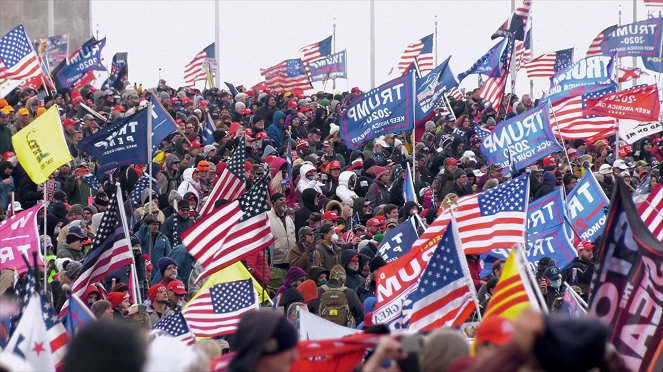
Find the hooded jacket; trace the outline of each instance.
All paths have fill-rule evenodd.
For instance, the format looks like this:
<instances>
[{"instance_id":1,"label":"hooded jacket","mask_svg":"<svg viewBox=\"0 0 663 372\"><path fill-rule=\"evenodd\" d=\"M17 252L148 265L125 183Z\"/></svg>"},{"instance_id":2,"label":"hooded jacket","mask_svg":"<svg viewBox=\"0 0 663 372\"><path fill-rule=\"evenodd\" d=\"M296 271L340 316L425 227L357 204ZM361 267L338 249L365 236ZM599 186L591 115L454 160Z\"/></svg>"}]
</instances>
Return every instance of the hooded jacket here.
<instances>
[{"instance_id":1,"label":"hooded jacket","mask_svg":"<svg viewBox=\"0 0 663 372\"><path fill-rule=\"evenodd\" d=\"M313 189L306 189L302 194L302 206L296 211L295 216L295 227L298 234L300 228L308 225L308 221L309 217L312 212L318 212L321 210L315 204L315 198L318 193Z\"/></svg>"},{"instance_id":2,"label":"hooded jacket","mask_svg":"<svg viewBox=\"0 0 663 372\"><path fill-rule=\"evenodd\" d=\"M300 169L300 179L297 185L297 188L300 193L303 193L307 189L311 188L318 192L318 193L322 193L319 182L315 179L309 181L306 177L306 173L312 170L316 170L314 166L310 164L303 164Z\"/></svg>"},{"instance_id":3,"label":"hooded jacket","mask_svg":"<svg viewBox=\"0 0 663 372\"><path fill-rule=\"evenodd\" d=\"M272 123L267 129L267 133L272 139L279 148L284 144L283 126L278 122L286 115L281 111L276 111L273 116Z\"/></svg>"},{"instance_id":4,"label":"hooded jacket","mask_svg":"<svg viewBox=\"0 0 663 372\"><path fill-rule=\"evenodd\" d=\"M177 190L178 193L183 196L188 192L192 192L196 197L198 201L202 199L199 191L200 187L199 183L194 181L192 177L195 170L195 168L187 168L182 175L183 180L180 184Z\"/></svg>"},{"instance_id":5,"label":"hooded jacket","mask_svg":"<svg viewBox=\"0 0 663 372\"><path fill-rule=\"evenodd\" d=\"M543 175L543 179L534 196L534 199L537 199L546 195L554 191L556 184L556 177L554 173L549 171L545 171Z\"/></svg>"},{"instance_id":6,"label":"hooded jacket","mask_svg":"<svg viewBox=\"0 0 663 372\"><path fill-rule=\"evenodd\" d=\"M339 184L336 190L336 195L340 198L342 202L353 203L358 196L353 190L355 182L357 178L355 173L351 171L345 171L340 174L339 179Z\"/></svg>"},{"instance_id":7,"label":"hooded jacket","mask_svg":"<svg viewBox=\"0 0 663 372\"><path fill-rule=\"evenodd\" d=\"M269 218L272 233L274 237L273 263L279 264L288 262L288 252L291 247L295 245L296 241L295 224L287 213L283 220L277 214L272 207L267 214Z\"/></svg>"},{"instance_id":8,"label":"hooded jacket","mask_svg":"<svg viewBox=\"0 0 663 372\"><path fill-rule=\"evenodd\" d=\"M348 266L349 263L354 256L359 255L359 271L366 262L366 258L361 255L353 250L343 250L341 254L341 258L342 264L346 272L346 281L345 286L353 290L359 296L365 285L366 279L357 271L350 269Z\"/></svg>"},{"instance_id":9,"label":"hooded jacket","mask_svg":"<svg viewBox=\"0 0 663 372\"><path fill-rule=\"evenodd\" d=\"M172 165L175 161L179 161L178 157L173 154L169 154L166 156L165 163L166 167L163 169L158 178L158 185L160 194L169 194L173 190L177 190L179 185L182 181L182 177L178 169L177 171L172 169Z\"/></svg>"}]
</instances>

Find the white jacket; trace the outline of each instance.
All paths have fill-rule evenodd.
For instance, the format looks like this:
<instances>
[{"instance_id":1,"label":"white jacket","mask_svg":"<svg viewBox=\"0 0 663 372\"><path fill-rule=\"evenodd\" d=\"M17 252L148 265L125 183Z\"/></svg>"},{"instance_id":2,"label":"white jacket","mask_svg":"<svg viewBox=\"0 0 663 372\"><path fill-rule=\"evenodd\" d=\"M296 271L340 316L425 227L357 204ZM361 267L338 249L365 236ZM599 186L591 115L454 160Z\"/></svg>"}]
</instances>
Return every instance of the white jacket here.
<instances>
[{"instance_id":1,"label":"white jacket","mask_svg":"<svg viewBox=\"0 0 663 372\"><path fill-rule=\"evenodd\" d=\"M349 185L356 182L356 174L351 171L345 171L340 174L339 179L339 184L336 189L336 195L344 202L352 204L358 196L350 187Z\"/></svg>"},{"instance_id":2,"label":"white jacket","mask_svg":"<svg viewBox=\"0 0 663 372\"><path fill-rule=\"evenodd\" d=\"M296 244L295 223L287 214L285 218L285 225L281 219L272 208L268 213L271 228L274 239L273 259L273 263L277 264L284 263L288 263L288 253L290 248Z\"/></svg>"},{"instance_id":3,"label":"white jacket","mask_svg":"<svg viewBox=\"0 0 663 372\"><path fill-rule=\"evenodd\" d=\"M305 174L311 170L315 170L315 166L308 164L303 164L300 169L300 179L297 185L297 188L300 194L305 190L311 188L315 189L319 193L323 193L320 187L321 185L316 179L312 180L308 180Z\"/></svg>"},{"instance_id":4,"label":"white jacket","mask_svg":"<svg viewBox=\"0 0 663 372\"><path fill-rule=\"evenodd\" d=\"M188 192L192 192L196 197L199 205L201 201L201 196L197 189L199 186L197 182L193 181L192 177L195 169L193 168L188 168L182 173L183 180L178 187L177 191L182 197Z\"/></svg>"}]
</instances>

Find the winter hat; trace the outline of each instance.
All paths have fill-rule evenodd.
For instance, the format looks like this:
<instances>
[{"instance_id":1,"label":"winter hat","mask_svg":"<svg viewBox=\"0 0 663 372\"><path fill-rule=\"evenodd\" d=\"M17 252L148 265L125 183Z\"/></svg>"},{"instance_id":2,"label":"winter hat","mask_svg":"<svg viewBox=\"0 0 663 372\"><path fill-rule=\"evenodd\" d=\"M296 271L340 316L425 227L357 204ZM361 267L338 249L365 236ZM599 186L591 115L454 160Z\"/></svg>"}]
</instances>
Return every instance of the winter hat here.
<instances>
[{"instance_id":1,"label":"winter hat","mask_svg":"<svg viewBox=\"0 0 663 372\"><path fill-rule=\"evenodd\" d=\"M425 130L428 131L435 129L436 127L435 123L432 121L427 121L425 124Z\"/></svg>"},{"instance_id":2,"label":"winter hat","mask_svg":"<svg viewBox=\"0 0 663 372\"><path fill-rule=\"evenodd\" d=\"M382 267L386 265L386 263L384 259L380 256L375 256L377 257L372 258L369 263L369 269L371 273L375 272L377 270Z\"/></svg>"},{"instance_id":3,"label":"winter hat","mask_svg":"<svg viewBox=\"0 0 663 372\"><path fill-rule=\"evenodd\" d=\"M161 284L159 283L152 286L148 289L147 295L150 300L150 301L154 302L156 295L161 288L166 288Z\"/></svg>"},{"instance_id":4,"label":"winter hat","mask_svg":"<svg viewBox=\"0 0 663 372\"><path fill-rule=\"evenodd\" d=\"M135 234L131 233L130 236L130 242L132 247L136 246L141 244L141 241Z\"/></svg>"},{"instance_id":5,"label":"winter hat","mask_svg":"<svg viewBox=\"0 0 663 372\"><path fill-rule=\"evenodd\" d=\"M316 284L313 280L307 279L300 284L297 289L302 295L305 303L308 304L312 301L318 298L318 292Z\"/></svg>"},{"instance_id":6,"label":"winter hat","mask_svg":"<svg viewBox=\"0 0 663 372\"><path fill-rule=\"evenodd\" d=\"M63 266L63 267L66 271L66 275L68 279L73 280L80 272L82 268L82 264L76 261L67 261Z\"/></svg>"},{"instance_id":7,"label":"winter hat","mask_svg":"<svg viewBox=\"0 0 663 372\"><path fill-rule=\"evenodd\" d=\"M182 198L182 196L175 190L171 190L168 196L168 203L170 204L175 200L181 200Z\"/></svg>"},{"instance_id":8,"label":"winter hat","mask_svg":"<svg viewBox=\"0 0 663 372\"><path fill-rule=\"evenodd\" d=\"M216 150L216 146L212 145L208 145L204 146L203 152L205 156L209 156L208 155L211 151Z\"/></svg>"},{"instance_id":9,"label":"winter hat","mask_svg":"<svg viewBox=\"0 0 663 372\"><path fill-rule=\"evenodd\" d=\"M493 117L489 117L486 121L486 125L490 127L492 126L492 127L496 126L496 122L494 118Z\"/></svg>"},{"instance_id":10,"label":"winter hat","mask_svg":"<svg viewBox=\"0 0 663 372\"><path fill-rule=\"evenodd\" d=\"M342 283L345 283L346 279L346 273L344 268L340 265L334 265L330 271L330 280L332 279L338 281Z\"/></svg>"},{"instance_id":11,"label":"winter hat","mask_svg":"<svg viewBox=\"0 0 663 372\"><path fill-rule=\"evenodd\" d=\"M79 204L73 204L68 211L69 214L78 214L82 215L83 213L83 209L81 205Z\"/></svg>"},{"instance_id":12,"label":"winter hat","mask_svg":"<svg viewBox=\"0 0 663 372\"><path fill-rule=\"evenodd\" d=\"M339 126L333 123L331 123L330 126L329 134L332 135L338 132L339 132L340 128Z\"/></svg>"},{"instance_id":13,"label":"winter hat","mask_svg":"<svg viewBox=\"0 0 663 372\"><path fill-rule=\"evenodd\" d=\"M112 308L112 304L109 301L105 300L98 300L93 304L91 309L96 318L99 319L102 315L102 314L106 312L107 309Z\"/></svg>"},{"instance_id":14,"label":"winter hat","mask_svg":"<svg viewBox=\"0 0 663 372\"><path fill-rule=\"evenodd\" d=\"M111 304L113 309L119 306L124 300L129 299L129 294L124 292L112 292L108 294L107 299Z\"/></svg>"},{"instance_id":15,"label":"winter hat","mask_svg":"<svg viewBox=\"0 0 663 372\"><path fill-rule=\"evenodd\" d=\"M376 179L380 178L383 175L389 172L386 168L379 166L375 166L373 170L373 172L375 176Z\"/></svg>"},{"instance_id":16,"label":"winter hat","mask_svg":"<svg viewBox=\"0 0 663 372\"><path fill-rule=\"evenodd\" d=\"M306 272L302 269L298 267L291 267L287 272L284 284L288 286L294 282L298 279L302 277L307 277L307 276Z\"/></svg>"},{"instance_id":17,"label":"winter hat","mask_svg":"<svg viewBox=\"0 0 663 372\"><path fill-rule=\"evenodd\" d=\"M105 192L101 191L100 192L99 191L95 197L94 201L94 205L95 204L103 206L108 206L110 203L108 196Z\"/></svg>"},{"instance_id":18,"label":"winter hat","mask_svg":"<svg viewBox=\"0 0 663 372\"><path fill-rule=\"evenodd\" d=\"M168 257L163 257L158 261L157 265L160 274L163 276L164 272L169 265L173 265L177 266L177 264L172 258Z\"/></svg>"}]
</instances>

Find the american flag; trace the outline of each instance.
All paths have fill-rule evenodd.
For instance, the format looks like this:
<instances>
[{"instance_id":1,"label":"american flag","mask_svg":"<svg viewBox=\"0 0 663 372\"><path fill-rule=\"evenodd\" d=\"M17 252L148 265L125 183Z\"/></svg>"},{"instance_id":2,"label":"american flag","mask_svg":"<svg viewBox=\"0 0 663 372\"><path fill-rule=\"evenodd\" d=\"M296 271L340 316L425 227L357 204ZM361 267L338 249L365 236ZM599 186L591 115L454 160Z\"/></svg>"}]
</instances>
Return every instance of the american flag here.
<instances>
[{"instance_id":1,"label":"american flag","mask_svg":"<svg viewBox=\"0 0 663 372\"><path fill-rule=\"evenodd\" d=\"M245 140L241 138L238 146L233 153L226 166L219 176L207 200L200 211L200 215L204 216L208 214L214 209L214 205L217 200L222 200L233 201L246 192L246 178L245 171L246 153Z\"/></svg>"},{"instance_id":2,"label":"american flag","mask_svg":"<svg viewBox=\"0 0 663 372\"><path fill-rule=\"evenodd\" d=\"M463 93L456 87L452 87L449 91L448 96L450 96L456 99L457 100L462 100L464 97Z\"/></svg>"},{"instance_id":3,"label":"american flag","mask_svg":"<svg viewBox=\"0 0 663 372\"><path fill-rule=\"evenodd\" d=\"M153 326L153 330L160 330L164 331L171 336L181 341L190 346L196 343L195 337L189 328L186 321L181 312L177 312L162 319L156 324ZM153 334L158 332L153 332Z\"/></svg>"},{"instance_id":4,"label":"american flag","mask_svg":"<svg viewBox=\"0 0 663 372\"><path fill-rule=\"evenodd\" d=\"M197 296L191 300L183 315L193 333L198 337L214 337L232 333L236 330L240 320L247 312L257 310L259 305L258 297L251 278L225 282L220 282L200 291Z\"/></svg>"},{"instance_id":5,"label":"american flag","mask_svg":"<svg viewBox=\"0 0 663 372\"><path fill-rule=\"evenodd\" d=\"M272 67L265 69L261 69L260 76L264 76L266 85L275 92L284 92L295 89L300 89L305 90L312 89L311 83L302 61L302 59L288 59Z\"/></svg>"},{"instance_id":6,"label":"american flag","mask_svg":"<svg viewBox=\"0 0 663 372\"><path fill-rule=\"evenodd\" d=\"M657 239L663 242L663 184L659 183L650 194L647 198L640 206L638 210L641 217L645 224Z\"/></svg>"},{"instance_id":7,"label":"american flag","mask_svg":"<svg viewBox=\"0 0 663 372\"><path fill-rule=\"evenodd\" d=\"M489 136L491 132L483 128L476 123L475 122L473 128L478 139L479 139L482 141Z\"/></svg>"},{"instance_id":8,"label":"american flag","mask_svg":"<svg viewBox=\"0 0 663 372\"><path fill-rule=\"evenodd\" d=\"M515 41L515 70L518 71L530 61L531 57L531 30L526 32L525 41Z\"/></svg>"},{"instance_id":9,"label":"american flag","mask_svg":"<svg viewBox=\"0 0 663 372\"><path fill-rule=\"evenodd\" d=\"M646 7L657 8L663 8L663 0L644 0L645 5Z\"/></svg>"},{"instance_id":10,"label":"american flag","mask_svg":"<svg viewBox=\"0 0 663 372\"><path fill-rule=\"evenodd\" d=\"M462 248L453 224L450 223L418 281L416 290L408 296L408 300L412 302L412 310L409 320L409 329L416 331L445 327L453 327L462 324L472 313L476 309L475 300L476 296Z\"/></svg>"},{"instance_id":11,"label":"american flag","mask_svg":"<svg viewBox=\"0 0 663 372\"><path fill-rule=\"evenodd\" d=\"M211 43L194 57L186 66L184 72L184 80L186 85L193 85L197 81L201 81L206 79L206 65L215 65L215 44Z\"/></svg>"},{"instance_id":12,"label":"american flag","mask_svg":"<svg viewBox=\"0 0 663 372\"><path fill-rule=\"evenodd\" d=\"M573 64L573 54L574 50L573 48L569 48L550 53L543 54L529 61L525 66L529 78L538 77L544 77L548 78L554 75L558 72L568 67Z\"/></svg>"},{"instance_id":13,"label":"american flag","mask_svg":"<svg viewBox=\"0 0 663 372\"><path fill-rule=\"evenodd\" d=\"M617 26L616 24L605 29L598 34L594 39L590 45L586 53L586 57L601 54L603 53L602 46L604 40L606 35L613 31Z\"/></svg>"},{"instance_id":14,"label":"american flag","mask_svg":"<svg viewBox=\"0 0 663 372\"><path fill-rule=\"evenodd\" d=\"M12 80L22 80L41 75L40 61L27 35L23 25L19 25L7 34L0 38L0 78Z\"/></svg>"},{"instance_id":15,"label":"american flag","mask_svg":"<svg viewBox=\"0 0 663 372\"><path fill-rule=\"evenodd\" d=\"M98 179L96 178L94 174L90 173L81 176L81 180L94 192L95 192L99 191L102 187L102 186Z\"/></svg>"},{"instance_id":16,"label":"american flag","mask_svg":"<svg viewBox=\"0 0 663 372\"><path fill-rule=\"evenodd\" d=\"M130 197L134 205L142 205L143 201L141 198L143 191L147 189L150 183L150 179L152 179L152 190L156 191L158 188L157 182L152 176L151 178L146 169L139 178L132 191Z\"/></svg>"},{"instance_id":17,"label":"american flag","mask_svg":"<svg viewBox=\"0 0 663 372\"><path fill-rule=\"evenodd\" d=\"M323 57L332 54L332 35L320 41L303 47L299 50L303 55L302 62L307 63L312 61Z\"/></svg>"},{"instance_id":18,"label":"american flag","mask_svg":"<svg viewBox=\"0 0 663 372\"><path fill-rule=\"evenodd\" d=\"M118 191L109 199L113 200L102 217L99 228L93 240L93 247L84 259L83 265L80 276L72 286L72 293L80 298L82 296L89 285L102 280L113 271L134 263L133 255L131 251L131 247L126 237L121 219L119 206L124 206ZM61 312L63 316L67 305L66 303Z\"/></svg>"},{"instance_id":19,"label":"american flag","mask_svg":"<svg viewBox=\"0 0 663 372\"><path fill-rule=\"evenodd\" d=\"M416 61L422 76L433 70L433 33L415 42L408 45L400 59L398 67L402 74L404 74L411 68L412 64Z\"/></svg>"},{"instance_id":20,"label":"american flag","mask_svg":"<svg viewBox=\"0 0 663 372\"><path fill-rule=\"evenodd\" d=\"M183 241L190 253L200 262L204 269L196 281L198 281L260 249L264 249L272 243L273 237L267 213L270 209L268 198L269 177L263 177L242 197L214 211L208 216L197 222L184 232Z\"/></svg>"},{"instance_id":21,"label":"american flag","mask_svg":"<svg viewBox=\"0 0 663 372\"><path fill-rule=\"evenodd\" d=\"M529 181L527 173L481 193L466 196L459 198L456 205L452 206L452 212L448 209L442 213L413 244L411 250L426 249L437 242L446 229L453 213L458 224L459 235L463 249L468 254L485 252L497 248L511 249L514 244L524 242L525 225L527 216Z\"/></svg>"},{"instance_id":22,"label":"american flag","mask_svg":"<svg viewBox=\"0 0 663 372\"><path fill-rule=\"evenodd\" d=\"M530 20L531 0L524 0L522 5L517 8L514 12L490 38L493 39L510 35L516 39L521 41L525 39L525 33L530 29L531 25Z\"/></svg>"},{"instance_id":23,"label":"american flag","mask_svg":"<svg viewBox=\"0 0 663 372\"><path fill-rule=\"evenodd\" d=\"M478 96L491 103L492 107L496 110L500 109L505 90L509 75L508 71L505 71L501 77L488 78L478 92L477 91Z\"/></svg>"},{"instance_id":24,"label":"american flag","mask_svg":"<svg viewBox=\"0 0 663 372\"><path fill-rule=\"evenodd\" d=\"M616 122L615 118L591 115L587 115L585 111L587 108L587 100L599 98L606 94L613 93L617 90L614 85L613 87L588 93L581 96L570 97L562 100L556 101L551 104L551 108L554 132L564 140L584 139L588 140L605 138L614 135Z\"/></svg>"}]
</instances>

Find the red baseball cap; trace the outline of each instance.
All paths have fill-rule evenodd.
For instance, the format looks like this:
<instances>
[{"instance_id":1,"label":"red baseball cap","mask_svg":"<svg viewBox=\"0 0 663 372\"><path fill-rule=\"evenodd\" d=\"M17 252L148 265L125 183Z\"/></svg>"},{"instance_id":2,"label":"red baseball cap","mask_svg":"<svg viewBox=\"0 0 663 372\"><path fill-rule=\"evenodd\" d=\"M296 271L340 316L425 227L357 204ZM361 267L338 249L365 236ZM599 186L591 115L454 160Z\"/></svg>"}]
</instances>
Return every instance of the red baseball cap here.
<instances>
[{"instance_id":1,"label":"red baseball cap","mask_svg":"<svg viewBox=\"0 0 663 372\"><path fill-rule=\"evenodd\" d=\"M303 107L298 111L301 112L306 112L311 111L311 108L310 108L306 106L304 107Z\"/></svg>"},{"instance_id":2,"label":"red baseball cap","mask_svg":"<svg viewBox=\"0 0 663 372\"><path fill-rule=\"evenodd\" d=\"M366 225L367 227L376 226L381 226L382 224L378 218L371 218L367 221Z\"/></svg>"},{"instance_id":3,"label":"red baseball cap","mask_svg":"<svg viewBox=\"0 0 663 372\"><path fill-rule=\"evenodd\" d=\"M577 253L583 250L592 250L596 247L595 246L592 242L585 240L580 240L576 246Z\"/></svg>"},{"instance_id":4,"label":"red baseball cap","mask_svg":"<svg viewBox=\"0 0 663 372\"><path fill-rule=\"evenodd\" d=\"M335 161L330 162L330 164L329 168L332 169L341 169L342 167L341 162L337 160L333 160Z\"/></svg>"},{"instance_id":5,"label":"red baseball cap","mask_svg":"<svg viewBox=\"0 0 663 372\"><path fill-rule=\"evenodd\" d=\"M260 132L258 132L255 137L257 139L262 139L268 137L267 133L262 131Z\"/></svg>"},{"instance_id":6,"label":"red baseball cap","mask_svg":"<svg viewBox=\"0 0 663 372\"><path fill-rule=\"evenodd\" d=\"M125 112L126 111L123 106L119 105L115 105L113 109L114 110L122 112Z\"/></svg>"},{"instance_id":7,"label":"red baseball cap","mask_svg":"<svg viewBox=\"0 0 663 372\"><path fill-rule=\"evenodd\" d=\"M459 161L454 158L448 158L447 163L446 161L446 165L458 165Z\"/></svg>"},{"instance_id":8,"label":"red baseball cap","mask_svg":"<svg viewBox=\"0 0 663 372\"><path fill-rule=\"evenodd\" d=\"M477 343L489 343L500 346L505 344L511 340L514 332L514 326L511 320L500 316L486 317L479 325L476 332L475 339Z\"/></svg>"},{"instance_id":9,"label":"red baseball cap","mask_svg":"<svg viewBox=\"0 0 663 372\"><path fill-rule=\"evenodd\" d=\"M167 289L172 291L176 293L177 294L183 295L187 294L185 286L183 282L178 280L173 280L168 284Z\"/></svg>"},{"instance_id":10,"label":"red baseball cap","mask_svg":"<svg viewBox=\"0 0 663 372\"><path fill-rule=\"evenodd\" d=\"M334 212L332 211L328 211L323 214L321 219L324 220L328 219L333 220L337 220L341 218Z\"/></svg>"}]
</instances>

